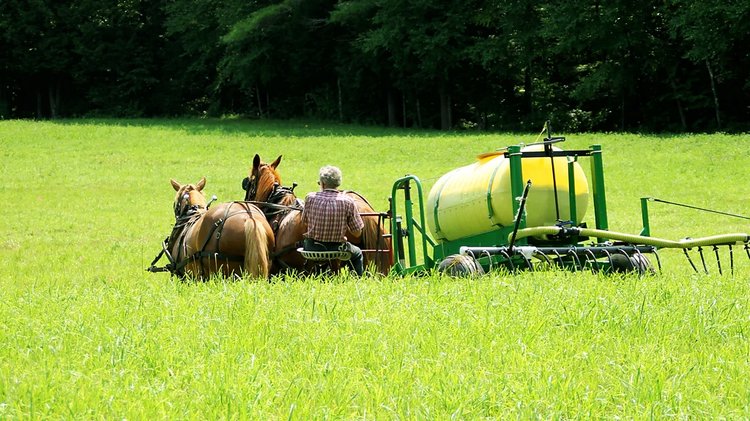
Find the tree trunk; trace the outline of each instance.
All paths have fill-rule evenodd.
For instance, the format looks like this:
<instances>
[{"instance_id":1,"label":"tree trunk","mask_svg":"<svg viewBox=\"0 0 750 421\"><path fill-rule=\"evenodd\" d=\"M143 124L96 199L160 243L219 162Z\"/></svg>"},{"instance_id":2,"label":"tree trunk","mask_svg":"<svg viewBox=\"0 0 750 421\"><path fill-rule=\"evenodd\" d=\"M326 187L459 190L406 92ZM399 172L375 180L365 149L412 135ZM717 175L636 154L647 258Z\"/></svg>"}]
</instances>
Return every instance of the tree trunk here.
<instances>
[{"instance_id":1,"label":"tree trunk","mask_svg":"<svg viewBox=\"0 0 750 421\"><path fill-rule=\"evenodd\" d=\"M711 89L713 97L714 103L715 115L717 123L717 128L720 130L722 126L721 121L720 115L719 100L715 84L715 78L713 73L712 68L708 59L707 58L705 62L709 74L710 80Z\"/></svg>"},{"instance_id":2,"label":"tree trunk","mask_svg":"<svg viewBox=\"0 0 750 421\"><path fill-rule=\"evenodd\" d=\"M37 119L41 119L43 118L42 105L42 96L41 92L39 88L37 88L36 91L36 113Z\"/></svg>"},{"instance_id":3,"label":"tree trunk","mask_svg":"<svg viewBox=\"0 0 750 421\"><path fill-rule=\"evenodd\" d=\"M10 113L11 107L9 99L10 96L6 94L6 90L4 86L0 86L0 120L11 118Z\"/></svg>"},{"instance_id":4,"label":"tree trunk","mask_svg":"<svg viewBox=\"0 0 750 421\"><path fill-rule=\"evenodd\" d=\"M265 113L267 118L271 118L270 111L270 94L268 90L267 90L265 94L266 100L265 104L266 106L266 113Z\"/></svg>"},{"instance_id":5,"label":"tree trunk","mask_svg":"<svg viewBox=\"0 0 750 421\"><path fill-rule=\"evenodd\" d=\"M402 127L406 128L407 126L407 116L406 101L406 97L404 92L402 92Z\"/></svg>"},{"instance_id":6,"label":"tree trunk","mask_svg":"<svg viewBox=\"0 0 750 421\"><path fill-rule=\"evenodd\" d=\"M444 87L441 87L440 92L440 104L441 126L441 130L449 130L452 128L450 99L450 95L446 91Z\"/></svg>"},{"instance_id":7,"label":"tree trunk","mask_svg":"<svg viewBox=\"0 0 750 421\"><path fill-rule=\"evenodd\" d=\"M682 104L679 98L677 88L674 79L669 80L673 91L673 95L675 98L677 109L681 124L682 130L685 131L687 130L686 118Z\"/></svg>"},{"instance_id":8,"label":"tree trunk","mask_svg":"<svg viewBox=\"0 0 750 421\"><path fill-rule=\"evenodd\" d=\"M417 97L415 101L416 112L416 116L417 120L416 122L417 128L421 128L424 126L422 125L421 108L419 98Z\"/></svg>"},{"instance_id":9,"label":"tree trunk","mask_svg":"<svg viewBox=\"0 0 750 421\"><path fill-rule=\"evenodd\" d=\"M343 105L342 96L341 81L340 77L337 77L337 85L338 101L339 122L344 122Z\"/></svg>"},{"instance_id":10,"label":"tree trunk","mask_svg":"<svg viewBox=\"0 0 750 421\"><path fill-rule=\"evenodd\" d=\"M392 89L389 89L387 95L387 101L388 123L388 127L396 127L397 125L395 100Z\"/></svg>"},{"instance_id":11,"label":"tree trunk","mask_svg":"<svg viewBox=\"0 0 750 421\"><path fill-rule=\"evenodd\" d=\"M264 118L263 112L263 108L262 103L260 90L258 85L257 84L255 88L256 94L257 102L259 110L259 114L260 120Z\"/></svg>"},{"instance_id":12,"label":"tree trunk","mask_svg":"<svg viewBox=\"0 0 750 421\"><path fill-rule=\"evenodd\" d=\"M58 115L59 106L60 98L60 84L61 83L57 82L53 85L49 85L48 90L50 109L50 119L56 119Z\"/></svg>"},{"instance_id":13,"label":"tree trunk","mask_svg":"<svg viewBox=\"0 0 750 421\"><path fill-rule=\"evenodd\" d=\"M527 108L527 112L532 121L535 121L535 117L534 113L532 92L533 88L531 72L531 62L530 59L527 63L527 67L524 71L524 104Z\"/></svg>"}]
</instances>

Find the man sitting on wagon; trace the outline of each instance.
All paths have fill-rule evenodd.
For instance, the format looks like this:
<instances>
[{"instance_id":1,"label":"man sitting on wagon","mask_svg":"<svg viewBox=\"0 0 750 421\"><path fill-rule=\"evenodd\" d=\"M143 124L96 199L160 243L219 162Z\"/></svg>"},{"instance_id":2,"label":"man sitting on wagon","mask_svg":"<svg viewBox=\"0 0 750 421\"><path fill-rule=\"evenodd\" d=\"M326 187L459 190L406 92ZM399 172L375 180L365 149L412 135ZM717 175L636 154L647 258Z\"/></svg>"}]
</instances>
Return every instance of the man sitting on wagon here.
<instances>
[{"instance_id":1,"label":"man sitting on wagon","mask_svg":"<svg viewBox=\"0 0 750 421\"><path fill-rule=\"evenodd\" d=\"M307 228L303 244L304 250L309 251L347 251L351 253L350 263L357 275L361 276L363 272L363 256L360 248L350 243L346 238L347 229L351 235L358 238L361 234L364 224L353 199L338 190L342 180L342 173L340 169L334 166L325 166L320 169L318 183L322 191L310 193L306 196L302 219Z\"/></svg>"}]
</instances>

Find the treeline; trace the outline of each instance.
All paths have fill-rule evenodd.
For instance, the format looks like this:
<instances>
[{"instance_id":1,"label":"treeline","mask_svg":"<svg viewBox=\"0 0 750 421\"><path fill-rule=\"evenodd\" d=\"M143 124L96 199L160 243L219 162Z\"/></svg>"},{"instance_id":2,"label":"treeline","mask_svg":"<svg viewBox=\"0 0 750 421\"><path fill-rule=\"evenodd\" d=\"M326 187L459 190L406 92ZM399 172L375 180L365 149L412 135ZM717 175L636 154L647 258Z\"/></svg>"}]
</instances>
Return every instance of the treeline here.
<instances>
[{"instance_id":1,"label":"treeline","mask_svg":"<svg viewBox=\"0 0 750 421\"><path fill-rule=\"evenodd\" d=\"M607 2L574 0L255 0L3 0L0 6L0 118L49 118L83 116L131 116L238 115L260 118L305 117L390 126L508 130L537 129L548 119L564 130L741 131L750 129L750 2L738 0L612 0Z\"/></svg>"}]
</instances>

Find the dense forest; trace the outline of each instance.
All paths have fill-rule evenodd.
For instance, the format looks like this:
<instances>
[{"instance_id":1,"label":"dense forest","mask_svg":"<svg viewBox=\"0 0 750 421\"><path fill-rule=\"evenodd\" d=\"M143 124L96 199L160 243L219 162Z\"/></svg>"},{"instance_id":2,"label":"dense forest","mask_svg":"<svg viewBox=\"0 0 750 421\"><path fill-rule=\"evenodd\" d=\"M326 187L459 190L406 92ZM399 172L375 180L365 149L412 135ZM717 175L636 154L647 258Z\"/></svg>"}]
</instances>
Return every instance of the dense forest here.
<instances>
[{"instance_id":1,"label":"dense forest","mask_svg":"<svg viewBox=\"0 0 750 421\"><path fill-rule=\"evenodd\" d=\"M91 116L153 117L238 115L253 118L308 118L381 125L448 129L537 130L545 119L568 131L748 131L750 119L750 2L739 0L608 0L287 0L1 0L0 5L0 118L49 118Z\"/></svg>"}]
</instances>

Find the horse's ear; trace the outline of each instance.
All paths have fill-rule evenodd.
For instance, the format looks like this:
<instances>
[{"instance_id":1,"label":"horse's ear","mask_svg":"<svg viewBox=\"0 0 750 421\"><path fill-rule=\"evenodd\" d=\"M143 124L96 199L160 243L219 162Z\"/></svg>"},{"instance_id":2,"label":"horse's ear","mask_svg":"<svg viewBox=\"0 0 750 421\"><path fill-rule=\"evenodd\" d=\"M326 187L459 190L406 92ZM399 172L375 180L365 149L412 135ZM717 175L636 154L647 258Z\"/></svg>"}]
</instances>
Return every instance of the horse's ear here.
<instances>
[{"instance_id":1,"label":"horse's ear","mask_svg":"<svg viewBox=\"0 0 750 421\"><path fill-rule=\"evenodd\" d=\"M257 154L255 154L253 161L253 170L257 170L259 168L261 161L260 156Z\"/></svg>"},{"instance_id":2,"label":"horse's ear","mask_svg":"<svg viewBox=\"0 0 750 421\"><path fill-rule=\"evenodd\" d=\"M274 161L270 164L271 167L275 169L279 164L281 162L282 156L283 155L279 155L279 157Z\"/></svg>"},{"instance_id":3,"label":"horse's ear","mask_svg":"<svg viewBox=\"0 0 750 421\"><path fill-rule=\"evenodd\" d=\"M175 191L180 191L178 190L182 187L181 186L176 180L172 179L170 179L171 184Z\"/></svg>"},{"instance_id":4,"label":"horse's ear","mask_svg":"<svg viewBox=\"0 0 750 421\"><path fill-rule=\"evenodd\" d=\"M200 181L196 184L196 188L198 191L202 191L202 190L205 186L206 182L206 178L204 177L202 177Z\"/></svg>"}]
</instances>

